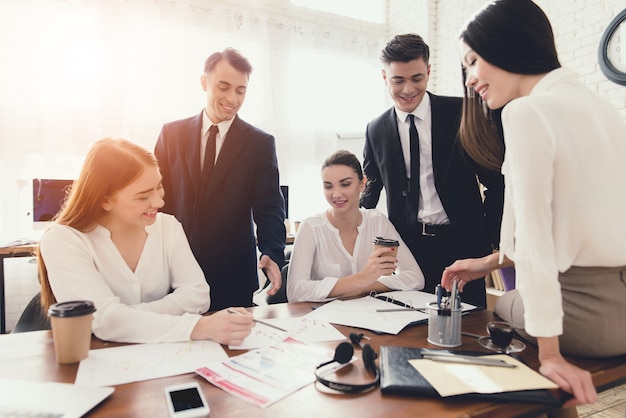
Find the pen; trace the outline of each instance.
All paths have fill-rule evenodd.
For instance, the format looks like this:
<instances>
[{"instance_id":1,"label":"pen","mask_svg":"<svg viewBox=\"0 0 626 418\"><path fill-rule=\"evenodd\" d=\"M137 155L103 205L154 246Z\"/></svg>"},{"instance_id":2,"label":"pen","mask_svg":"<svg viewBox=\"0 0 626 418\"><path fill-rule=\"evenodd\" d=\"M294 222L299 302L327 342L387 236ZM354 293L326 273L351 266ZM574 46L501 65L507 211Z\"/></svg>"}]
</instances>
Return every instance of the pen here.
<instances>
[{"instance_id":1,"label":"pen","mask_svg":"<svg viewBox=\"0 0 626 418\"><path fill-rule=\"evenodd\" d=\"M449 308L451 309L455 309L455 306L458 293L458 284L457 280L454 280L452 284L451 294L449 300Z\"/></svg>"},{"instance_id":2,"label":"pen","mask_svg":"<svg viewBox=\"0 0 626 418\"><path fill-rule=\"evenodd\" d=\"M437 298L437 303L438 309L441 309L441 305L443 293L443 289L441 285L442 284L438 284L435 289L435 293Z\"/></svg>"},{"instance_id":3,"label":"pen","mask_svg":"<svg viewBox=\"0 0 626 418\"><path fill-rule=\"evenodd\" d=\"M433 361L446 362L475 365L479 365L501 367L511 368L518 367L514 364L510 364L502 360L498 359L490 359L479 357L456 355L441 355L423 354L423 359L428 359Z\"/></svg>"},{"instance_id":4,"label":"pen","mask_svg":"<svg viewBox=\"0 0 626 418\"><path fill-rule=\"evenodd\" d=\"M481 335L471 333L467 332L461 332L462 335L478 339L482 337Z\"/></svg>"},{"instance_id":5,"label":"pen","mask_svg":"<svg viewBox=\"0 0 626 418\"><path fill-rule=\"evenodd\" d=\"M385 309L378 309L375 311L380 313L383 312L395 312L412 311L416 311L424 313L424 309L406 307L405 308Z\"/></svg>"},{"instance_id":6,"label":"pen","mask_svg":"<svg viewBox=\"0 0 626 418\"><path fill-rule=\"evenodd\" d=\"M270 327L283 332L288 332L288 330L282 328L264 321L256 319L253 318L254 322ZM227 311L232 314L239 314L241 315L242 313L231 308L228 308Z\"/></svg>"}]
</instances>

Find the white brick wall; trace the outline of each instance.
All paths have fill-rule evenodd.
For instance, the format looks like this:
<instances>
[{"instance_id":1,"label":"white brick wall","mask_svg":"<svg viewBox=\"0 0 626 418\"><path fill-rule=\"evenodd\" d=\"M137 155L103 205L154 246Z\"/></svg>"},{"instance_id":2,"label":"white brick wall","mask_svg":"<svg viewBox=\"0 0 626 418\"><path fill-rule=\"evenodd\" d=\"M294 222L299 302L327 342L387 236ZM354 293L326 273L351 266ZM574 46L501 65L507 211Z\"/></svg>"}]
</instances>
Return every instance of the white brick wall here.
<instances>
[{"instance_id":1,"label":"white brick wall","mask_svg":"<svg viewBox=\"0 0 626 418\"><path fill-rule=\"evenodd\" d=\"M626 5L623 0L587 0L574 2L569 0L535 0L551 21L555 35L555 40L561 64L577 72L586 85L612 102L626 120L626 87L608 81L599 68L597 57L600 39L607 25ZM409 32L416 32L424 36L431 48L431 58L432 70L430 88L435 94L462 95L458 42L459 29L477 10L485 4L485 0L423 0L419 1L405 0L392 0L393 5L389 29L392 33ZM431 19L424 23L426 15Z\"/></svg>"}]
</instances>

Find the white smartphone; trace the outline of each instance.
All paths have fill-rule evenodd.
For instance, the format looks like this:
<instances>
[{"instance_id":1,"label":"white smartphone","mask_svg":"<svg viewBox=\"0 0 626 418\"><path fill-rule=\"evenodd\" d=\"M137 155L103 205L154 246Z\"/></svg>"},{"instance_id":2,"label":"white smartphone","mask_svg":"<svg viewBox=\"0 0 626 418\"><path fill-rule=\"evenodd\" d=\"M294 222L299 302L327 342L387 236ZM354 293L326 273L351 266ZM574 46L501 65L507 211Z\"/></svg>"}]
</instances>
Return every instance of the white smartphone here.
<instances>
[{"instance_id":1,"label":"white smartphone","mask_svg":"<svg viewBox=\"0 0 626 418\"><path fill-rule=\"evenodd\" d=\"M191 383L169 386L165 388L165 395L169 413L171 418L187 418L207 416L210 412L209 406L197 381Z\"/></svg>"}]
</instances>

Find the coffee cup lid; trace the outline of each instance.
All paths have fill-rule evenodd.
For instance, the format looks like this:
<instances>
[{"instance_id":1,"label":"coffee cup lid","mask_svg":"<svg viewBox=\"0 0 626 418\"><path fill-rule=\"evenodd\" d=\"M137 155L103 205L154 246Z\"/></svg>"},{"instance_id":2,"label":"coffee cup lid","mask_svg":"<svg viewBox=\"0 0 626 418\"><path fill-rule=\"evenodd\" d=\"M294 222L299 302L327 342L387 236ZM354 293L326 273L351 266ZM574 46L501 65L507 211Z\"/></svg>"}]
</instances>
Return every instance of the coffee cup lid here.
<instances>
[{"instance_id":1,"label":"coffee cup lid","mask_svg":"<svg viewBox=\"0 0 626 418\"><path fill-rule=\"evenodd\" d=\"M389 239L381 237L376 237L373 242L376 245L391 247L399 246L399 242L397 240Z\"/></svg>"},{"instance_id":2,"label":"coffee cup lid","mask_svg":"<svg viewBox=\"0 0 626 418\"><path fill-rule=\"evenodd\" d=\"M61 317L73 317L85 315L90 314L96 311L96 309L92 301L84 300L78 300L76 301L70 301L53 304L48 311L48 316Z\"/></svg>"}]
</instances>

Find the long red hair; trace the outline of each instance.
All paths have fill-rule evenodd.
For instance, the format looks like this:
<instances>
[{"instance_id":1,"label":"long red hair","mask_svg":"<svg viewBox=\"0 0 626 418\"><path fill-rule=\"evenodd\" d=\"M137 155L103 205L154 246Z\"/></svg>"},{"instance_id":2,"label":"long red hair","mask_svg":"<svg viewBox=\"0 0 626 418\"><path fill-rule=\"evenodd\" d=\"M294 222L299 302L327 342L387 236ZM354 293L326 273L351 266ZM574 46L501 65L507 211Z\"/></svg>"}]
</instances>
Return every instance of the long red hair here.
<instances>
[{"instance_id":1,"label":"long red hair","mask_svg":"<svg viewBox=\"0 0 626 418\"><path fill-rule=\"evenodd\" d=\"M102 204L105 200L137 179L146 168L158 167L158 162L153 154L142 147L124 139L116 138L106 138L96 142L89 151L84 162L79 176L70 189L62 209L55 219L56 223L69 226L85 233L95 228L104 212ZM52 304L57 303L49 283L47 270L40 251L37 251L39 278L41 286L41 303L44 314Z\"/></svg>"}]
</instances>

